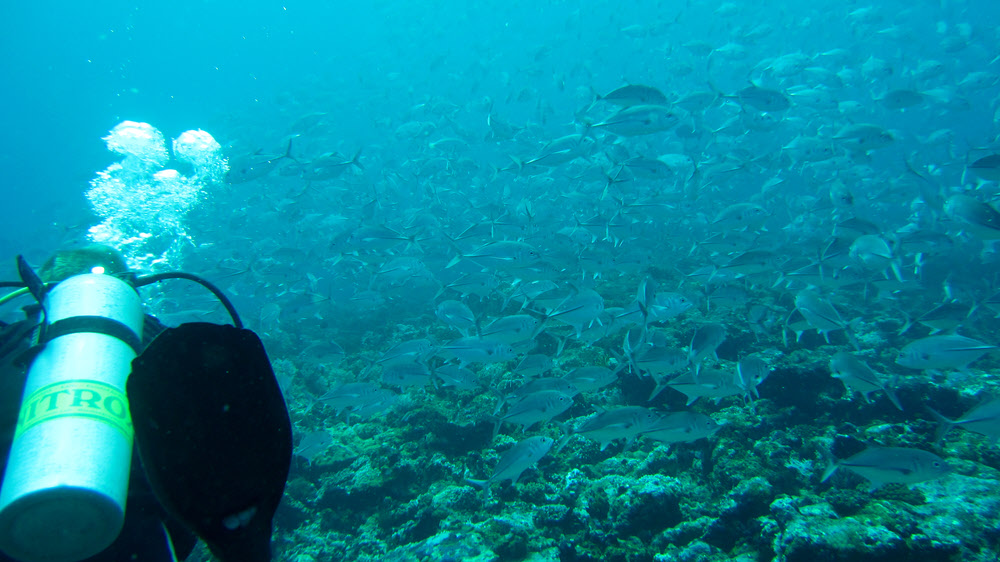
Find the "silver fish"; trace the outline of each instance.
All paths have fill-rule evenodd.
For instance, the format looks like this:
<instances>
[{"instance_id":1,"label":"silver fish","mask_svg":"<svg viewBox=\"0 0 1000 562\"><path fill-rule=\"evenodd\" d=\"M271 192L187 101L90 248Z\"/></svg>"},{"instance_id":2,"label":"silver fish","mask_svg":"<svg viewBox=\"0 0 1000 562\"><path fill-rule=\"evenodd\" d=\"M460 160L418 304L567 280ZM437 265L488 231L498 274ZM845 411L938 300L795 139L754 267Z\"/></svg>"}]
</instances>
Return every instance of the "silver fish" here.
<instances>
[{"instance_id":1,"label":"silver fish","mask_svg":"<svg viewBox=\"0 0 1000 562\"><path fill-rule=\"evenodd\" d=\"M681 121L679 110L657 105L637 105L623 109L605 120L601 122L589 125L593 128L600 128L620 136L641 136L666 131L676 127Z\"/></svg>"},{"instance_id":2,"label":"silver fish","mask_svg":"<svg viewBox=\"0 0 1000 562\"><path fill-rule=\"evenodd\" d=\"M896 447L871 447L847 459L844 459L830 465L823 474L822 481L828 480L837 469L843 467L867 479L870 483L870 490L874 490L885 484L896 483L908 485L942 477L950 471L949 465L937 455L920 449Z\"/></svg>"},{"instance_id":3,"label":"silver fish","mask_svg":"<svg viewBox=\"0 0 1000 562\"><path fill-rule=\"evenodd\" d=\"M900 110L922 105L927 101L928 97L924 94L920 92L912 90L892 90L885 93L881 98L874 100L886 108L892 110Z\"/></svg>"},{"instance_id":4,"label":"silver fish","mask_svg":"<svg viewBox=\"0 0 1000 562\"><path fill-rule=\"evenodd\" d=\"M513 370L513 372L518 374L527 379L533 378L549 371L554 367L554 362L550 356L542 354L529 354L523 358Z\"/></svg>"},{"instance_id":5,"label":"silver fish","mask_svg":"<svg viewBox=\"0 0 1000 562\"><path fill-rule=\"evenodd\" d=\"M640 434L650 429L659 420L659 415L655 412L646 408L635 406L625 406L602 411L590 417L574 428L566 430L567 434L559 443L558 452L574 434L582 435L596 441L600 444L600 450L604 451L610 443L618 439L625 439L630 443Z\"/></svg>"},{"instance_id":6,"label":"silver fish","mask_svg":"<svg viewBox=\"0 0 1000 562\"><path fill-rule=\"evenodd\" d=\"M956 420L950 420L932 409L932 411L942 423L937 435L939 442L951 428L958 426L988 437L991 444L996 444L1000 437L1000 399L990 399L979 404Z\"/></svg>"},{"instance_id":7,"label":"silver fish","mask_svg":"<svg viewBox=\"0 0 1000 562\"><path fill-rule=\"evenodd\" d=\"M399 395L387 389L380 389L371 395L368 402L353 409L351 413L363 419L369 419L373 416L382 412L393 406L399 400Z\"/></svg>"},{"instance_id":8,"label":"silver fish","mask_svg":"<svg viewBox=\"0 0 1000 562\"><path fill-rule=\"evenodd\" d=\"M556 377L545 377L531 380L530 380L502 398L497 407L497 412L499 412L505 404L519 401L530 395L545 391L557 391L571 398L577 395L580 391L568 381L562 378Z\"/></svg>"},{"instance_id":9,"label":"silver fish","mask_svg":"<svg viewBox=\"0 0 1000 562\"><path fill-rule=\"evenodd\" d=\"M317 342L307 347L301 352L300 356L328 368L335 368L339 366L343 360L346 354L342 347L332 340L329 340L321 342Z\"/></svg>"},{"instance_id":10,"label":"silver fish","mask_svg":"<svg viewBox=\"0 0 1000 562\"><path fill-rule=\"evenodd\" d=\"M545 313L545 320L553 319L572 326L578 335L593 324L598 321L604 309L604 300L602 296L591 289L584 289L569 296L552 309Z\"/></svg>"},{"instance_id":11,"label":"silver fish","mask_svg":"<svg viewBox=\"0 0 1000 562\"><path fill-rule=\"evenodd\" d=\"M265 176L274 170L284 159L295 160L291 156L292 142L289 138L284 153L271 155L258 153L229 158L229 170L226 174L224 179L226 183L233 184L245 183Z\"/></svg>"},{"instance_id":12,"label":"silver fish","mask_svg":"<svg viewBox=\"0 0 1000 562\"><path fill-rule=\"evenodd\" d=\"M670 381L667 385L688 397L687 405L691 405L701 397L713 398L718 401L726 397L746 394L746 390L737 383L733 373L723 371L716 369L702 369L697 374L693 371L681 375Z\"/></svg>"},{"instance_id":13,"label":"silver fish","mask_svg":"<svg viewBox=\"0 0 1000 562\"><path fill-rule=\"evenodd\" d=\"M530 394L511 405L507 412L499 418L498 422L508 422L522 425L522 432L526 431L537 423L550 420L569 409L574 400L566 394L557 390L545 390Z\"/></svg>"},{"instance_id":14,"label":"silver fish","mask_svg":"<svg viewBox=\"0 0 1000 562\"><path fill-rule=\"evenodd\" d=\"M754 203L735 203L724 208L719 212L711 223L713 228L719 230L724 230L755 231L761 228L769 216L767 210L761 206Z\"/></svg>"},{"instance_id":15,"label":"silver fish","mask_svg":"<svg viewBox=\"0 0 1000 562\"><path fill-rule=\"evenodd\" d=\"M381 397L379 393L381 389L371 382L358 382L354 383L344 383L329 390L316 399L335 409L338 414L344 410L355 410L371 403L378 401Z\"/></svg>"},{"instance_id":16,"label":"silver fish","mask_svg":"<svg viewBox=\"0 0 1000 562\"><path fill-rule=\"evenodd\" d=\"M425 265L419 259L411 257L396 257L382 264L372 278L369 288L377 288L381 290L403 286L409 282L427 276L431 276Z\"/></svg>"},{"instance_id":17,"label":"silver fish","mask_svg":"<svg viewBox=\"0 0 1000 562\"><path fill-rule=\"evenodd\" d=\"M998 348L958 334L930 336L910 343L901 349L895 363L908 368L926 370L956 370L963 371L967 370L969 364L981 358L984 354Z\"/></svg>"},{"instance_id":18,"label":"silver fish","mask_svg":"<svg viewBox=\"0 0 1000 562\"><path fill-rule=\"evenodd\" d=\"M328 449L333 442L333 438L328 431L322 430L317 430L304 435L293 451L293 454L300 456L306 459L307 463L311 465L316 456L320 455Z\"/></svg>"},{"instance_id":19,"label":"silver fish","mask_svg":"<svg viewBox=\"0 0 1000 562\"><path fill-rule=\"evenodd\" d=\"M668 413L660 417L653 425L642 432L643 436L668 444L672 443L689 442L713 436L722 426L709 416L694 412L683 411Z\"/></svg>"},{"instance_id":20,"label":"silver fish","mask_svg":"<svg viewBox=\"0 0 1000 562\"><path fill-rule=\"evenodd\" d=\"M359 160L361 150L359 149L351 159L345 159L345 157L337 153L326 153L316 158L309 162L304 162L299 166L295 167L298 174L303 179L311 181L322 181L338 178L344 171L353 166L361 170L364 169Z\"/></svg>"},{"instance_id":21,"label":"silver fish","mask_svg":"<svg viewBox=\"0 0 1000 562\"><path fill-rule=\"evenodd\" d=\"M653 378L656 384L648 399L652 400L668 387L670 376L680 371L689 364L688 354L684 351L678 349L659 346L644 347L636 354L633 360L634 368L641 372L645 372Z\"/></svg>"},{"instance_id":22,"label":"silver fish","mask_svg":"<svg viewBox=\"0 0 1000 562\"><path fill-rule=\"evenodd\" d=\"M444 364L433 369L432 373L444 382L444 386L453 386L458 389L472 391L478 390L481 384L477 374L466 368L451 364Z\"/></svg>"},{"instance_id":23,"label":"silver fish","mask_svg":"<svg viewBox=\"0 0 1000 562\"><path fill-rule=\"evenodd\" d=\"M689 358L687 353L679 349L668 347L647 345L639 348L633 359L634 367L641 372L646 373L658 380L677 372L689 364Z\"/></svg>"},{"instance_id":24,"label":"silver fish","mask_svg":"<svg viewBox=\"0 0 1000 562\"><path fill-rule=\"evenodd\" d=\"M885 147L893 143L895 139L892 133L876 125L870 124L851 124L840 129L833 138L848 149L856 151L865 152Z\"/></svg>"},{"instance_id":25,"label":"silver fish","mask_svg":"<svg viewBox=\"0 0 1000 562\"><path fill-rule=\"evenodd\" d=\"M516 353L510 344L504 342L474 337L463 337L451 341L441 346L437 355L447 360L457 358L463 366L468 364L479 363L495 363L507 361L516 358Z\"/></svg>"},{"instance_id":26,"label":"silver fish","mask_svg":"<svg viewBox=\"0 0 1000 562\"><path fill-rule=\"evenodd\" d=\"M682 314L693 307L694 303L683 294L671 292L657 292L654 296L651 305L647 305L648 311L648 319L649 323L665 322L673 318Z\"/></svg>"},{"instance_id":27,"label":"silver fish","mask_svg":"<svg viewBox=\"0 0 1000 562\"><path fill-rule=\"evenodd\" d=\"M902 411L903 409L894 391L884 383L878 375L863 361L851 353L840 351L832 357L829 366L833 377L841 380L847 393L854 391L861 393L866 403L870 403L869 393L878 390L884 391L889 399L897 409Z\"/></svg>"},{"instance_id":28,"label":"silver fish","mask_svg":"<svg viewBox=\"0 0 1000 562\"><path fill-rule=\"evenodd\" d=\"M437 347L432 344L429 340L421 338L421 339L408 340L395 345L388 350L384 352L376 362L384 367L391 365L426 361L437 351Z\"/></svg>"},{"instance_id":29,"label":"silver fish","mask_svg":"<svg viewBox=\"0 0 1000 562\"><path fill-rule=\"evenodd\" d=\"M701 326L695 331L688 349L688 354L689 362L694 365L698 364L706 358L715 355L717 349L726 338L726 330L724 325L716 323L709 323Z\"/></svg>"},{"instance_id":30,"label":"silver fish","mask_svg":"<svg viewBox=\"0 0 1000 562\"><path fill-rule=\"evenodd\" d=\"M540 323L538 318L524 314L517 314L496 319L488 325L482 328L480 332L480 337L506 343L514 343L533 338L538 335L537 331Z\"/></svg>"},{"instance_id":31,"label":"silver fish","mask_svg":"<svg viewBox=\"0 0 1000 562\"><path fill-rule=\"evenodd\" d=\"M470 329L474 328L476 323L476 319L473 312L464 303L454 300L445 300L438 304L435 310L435 314L437 318L447 325L456 329L464 336L468 336Z\"/></svg>"},{"instance_id":32,"label":"silver fish","mask_svg":"<svg viewBox=\"0 0 1000 562\"><path fill-rule=\"evenodd\" d=\"M517 285L506 298L501 309L505 309L510 301L521 302L521 310L530 302L541 295L554 290L558 289L558 285L553 281L549 280L537 280Z\"/></svg>"},{"instance_id":33,"label":"silver fish","mask_svg":"<svg viewBox=\"0 0 1000 562\"><path fill-rule=\"evenodd\" d=\"M951 331L959 327L970 315L973 311L971 307L956 301L948 301L928 311L917 318L917 322L931 329L931 335L936 335L942 332L946 332Z\"/></svg>"},{"instance_id":34,"label":"silver fish","mask_svg":"<svg viewBox=\"0 0 1000 562\"><path fill-rule=\"evenodd\" d=\"M891 267L898 281L902 281L899 263L888 243L880 236L872 234L865 234L856 238L851 245L849 251L849 257L861 263L866 269L884 272Z\"/></svg>"},{"instance_id":35,"label":"silver fish","mask_svg":"<svg viewBox=\"0 0 1000 562\"><path fill-rule=\"evenodd\" d=\"M618 88L602 96L595 94L595 103L598 101L604 101L622 107L630 107L640 105L666 105L668 101L667 97L658 89L654 87L638 84L630 84Z\"/></svg>"},{"instance_id":36,"label":"silver fish","mask_svg":"<svg viewBox=\"0 0 1000 562\"><path fill-rule=\"evenodd\" d=\"M993 154L978 159L967 166L967 169L986 181L1000 182L1000 154Z\"/></svg>"},{"instance_id":37,"label":"silver fish","mask_svg":"<svg viewBox=\"0 0 1000 562\"><path fill-rule=\"evenodd\" d=\"M383 367L381 379L382 383L388 386L408 387L411 386L425 386L429 384L433 384L433 376L428 366L424 363L408 362L410 363L392 363Z\"/></svg>"},{"instance_id":38,"label":"silver fish","mask_svg":"<svg viewBox=\"0 0 1000 562\"><path fill-rule=\"evenodd\" d=\"M447 289L458 291L463 298L469 295L475 295L481 299L489 297L499 286L500 282L495 272L490 272L468 273L460 276L456 279L442 286L435 298Z\"/></svg>"},{"instance_id":39,"label":"silver fish","mask_svg":"<svg viewBox=\"0 0 1000 562\"><path fill-rule=\"evenodd\" d=\"M749 250L735 256L718 268L708 282L712 282L714 277L721 275L721 278L739 278L764 273L770 273L776 271L777 255L773 252L766 250Z\"/></svg>"},{"instance_id":40,"label":"silver fish","mask_svg":"<svg viewBox=\"0 0 1000 562\"><path fill-rule=\"evenodd\" d=\"M747 394L751 394L756 398L760 397L756 387L765 381L771 372L771 368L765 360L755 355L751 355L740 359L737 365L736 375L736 384L742 388Z\"/></svg>"},{"instance_id":41,"label":"silver fish","mask_svg":"<svg viewBox=\"0 0 1000 562\"><path fill-rule=\"evenodd\" d=\"M512 485L516 484L523 472L535 464L548 453L554 443L553 439L542 436L533 436L517 443L502 454L492 475L487 480L478 480L466 479L466 482L484 489L484 493L488 495L491 484L508 480L512 480Z\"/></svg>"},{"instance_id":42,"label":"silver fish","mask_svg":"<svg viewBox=\"0 0 1000 562\"><path fill-rule=\"evenodd\" d=\"M958 194L952 196L945 202L944 210L947 215L963 226L961 227L975 236L984 240L995 240L1000 239L1000 213L990 205L967 195Z\"/></svg>"},{"instance_id":43,"label":"silver fish","mask_svg":"<svg viewBox=\"0 0 1000 562\"><path fill-rule=\"evenodd\" d=\"M614 371L605 367L595 366L577 367L562 377L562 379L576 388L581 392L588 392L602 388L614 382L618 379L618 373L624 364Z\"/></svg>"},{"instance_id":44,"label":"silver fish","mask_svg":"<svg viewBox=\"0 0 1000 562\"><path fill-rule=\"evenodd\" d=\"M467 253L458 253L445 267L449 269L464 259L469 259L486 267L503 270L513 269L527 266L538 261L540 257L536 249L527 243L514 241L500 241L487 244Z\"/></svg>"},{"instance_id":45,"label":"silver fish","mask_svg":"<svg viewBox=\"0 0 1000 562\"><path fill-rule=\"evenodd\" d=\"M783 111L791 107L791 103L788 97L782 93L778 91L757 86L755 83L740 90L733 95L725 95L721 97L736 100L739 104L744 104L759 110L769 112Z\"/></svg>"},{"instance_id":46,"label":"silver fish","mask_svg":"<svg viewBox=\"0 0 1000 562\"><path fill-rule=\"evenodd\" d=\"M707 308L710 309L714 306L733 307L741 307L747 304L749 297L748 291L743 287L736 285L723 285L714 289L707 296Z\"/></svg>"},{"instance_id":47,"label":"silver fish","mask_svg":"<svg viewBox=\"0 0 1000 562\"><path fill-rule=\"evenodd\" d=\"M809 325L823 335L829 344L828 332L840 330L849 331L849 324L843 320L834 306L814 292L807 290L803 290L796 294L795 299L796 310L800 312L802 316Z\"/></svg>"}]
</instances>

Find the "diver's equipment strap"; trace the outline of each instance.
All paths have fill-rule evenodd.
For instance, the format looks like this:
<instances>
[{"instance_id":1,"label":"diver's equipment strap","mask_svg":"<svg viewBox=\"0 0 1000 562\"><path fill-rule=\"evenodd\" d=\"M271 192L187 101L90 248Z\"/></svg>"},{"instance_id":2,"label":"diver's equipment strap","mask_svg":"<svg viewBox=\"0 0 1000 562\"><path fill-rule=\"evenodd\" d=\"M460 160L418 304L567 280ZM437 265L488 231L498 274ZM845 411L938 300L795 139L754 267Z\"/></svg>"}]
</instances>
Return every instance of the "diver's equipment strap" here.
<instances>
[{"instance_id":1,"label":"diver's equipment strap","mask_svg":"<svg viewBox=\"0 0 1000 562\"><path fill-rule=\"evenodd\" d=\"M42 345L64 335L79 333L99 333L113 337L123 342L133 349L138 356L142 351L141 341L136 333L124 324L116 320L101 316L88 316L84 315L65 318L52 323L45 326L41 341Z\"/></svg>"},{"instance_id":2,"label":"diver's equipment strap","mask_svg":"<svg viewBox=\"0 0 1000 562\"><path fill-rule=\"evenodd\" d=\"M243 328L242 322L232 303L218 287L206 280L193 274L182 272L164 272L166 273L154 274L135 278L134 287L141 287L164 280L171 279L182 279L192 281L201 285L211 292L218 299L228 312L236 328Z\"/></svg>"},{"instance_id":3,"label":"diver's equipment strap","mask_svg":"<svg viewBox=\"0 0 1000 562\"><path fill-rule=\"evenodd\" d=\"M22 255L17 255L17 266L19 275L27 288L39 303L43 303L46 291L45 283L41 279L30 266Z\"/></svg>"}]
</instances>

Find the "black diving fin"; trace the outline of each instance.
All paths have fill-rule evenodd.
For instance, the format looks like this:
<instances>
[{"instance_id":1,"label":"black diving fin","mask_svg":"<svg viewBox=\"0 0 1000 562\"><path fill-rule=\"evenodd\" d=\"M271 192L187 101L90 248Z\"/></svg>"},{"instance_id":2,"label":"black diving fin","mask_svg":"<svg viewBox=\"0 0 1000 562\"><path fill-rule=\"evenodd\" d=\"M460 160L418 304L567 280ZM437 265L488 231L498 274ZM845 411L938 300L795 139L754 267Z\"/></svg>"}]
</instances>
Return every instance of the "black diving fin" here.
<instances>
[{"instance_id":1,"label":"black diving fin","mask_svg":"<svg viewBox=\"0 0 1000 562\"><path fill-rule=\"evenodd\" d=\"M137 447L149 483L163 507L205 541L212 553L224 562L268 562L271 558L270 544L273 516L282 496L290 465L292 449L291 426L287 409L263 345L254 332L229 326L205 323L191 323L164 330L133 362L127 388Z\"/></svg>"}]
</instances>

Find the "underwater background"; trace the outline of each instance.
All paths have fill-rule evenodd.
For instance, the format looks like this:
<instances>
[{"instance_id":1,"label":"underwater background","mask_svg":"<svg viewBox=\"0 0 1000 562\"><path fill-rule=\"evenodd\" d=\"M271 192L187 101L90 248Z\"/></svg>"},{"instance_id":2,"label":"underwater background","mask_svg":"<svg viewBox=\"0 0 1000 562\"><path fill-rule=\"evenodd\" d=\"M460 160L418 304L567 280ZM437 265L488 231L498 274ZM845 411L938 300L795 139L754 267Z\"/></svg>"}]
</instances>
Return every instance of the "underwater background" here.
<instances>
[{"instance_id":1,"label":"underwater background","mask_svg":"<svg viewBox=\"0 0 1000 562\"><path fill-rule=\"evenodd\" d=\"M1000 553L1000 400L1000 319L1000 212L1000 6L992 1L933 2L327 2L21 3L4 6L0 142L2 279L15 279L14 254L40 265L55 248L92 241L113 242L143 271L190 270L221 286L266 345L292 415L297 453L275 528L276 561L370 560L996 560ZM198 128L218 140L228 173L205 174L179 156L110 182L121 156L101 141L124 120L151 124L169 141ZM166 285L144 293L150 311L168 323L227 320L211 296L185 286Z\"/></svg>"}]
</instances>

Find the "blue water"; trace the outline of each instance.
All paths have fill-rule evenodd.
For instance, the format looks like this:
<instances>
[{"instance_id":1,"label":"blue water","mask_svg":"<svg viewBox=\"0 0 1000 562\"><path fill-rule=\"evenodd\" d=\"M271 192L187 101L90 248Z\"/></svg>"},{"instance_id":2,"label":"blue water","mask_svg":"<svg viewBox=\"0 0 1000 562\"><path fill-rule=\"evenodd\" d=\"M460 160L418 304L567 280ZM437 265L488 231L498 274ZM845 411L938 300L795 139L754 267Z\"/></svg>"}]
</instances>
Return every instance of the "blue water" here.
<instances>
[{"instance_id":1,"label":"blue water","mask_svg":"<svg viewBox=\"0 0 1000 562\"><path fill-rule=\"evenodd\" d=\"M400 341L428 337L435 345L459 336L433 316L442 299L462 300L484 323L519 311L502 303L525 280L551 280L568 293L593 287L608 307L629 307L642 278L690 297L696 308L660 326L671 347L685 348L698 325L724 323L729 335L712 366L728 370L749 353L761 353L787 378L760 388L760 396L806 429L829 437L853 422L857 443L918 447L975 464L974 476L995 484L986 460L971 453L989 447L985 440L950 450L935 449L929 405L957 418L994 386L995 357L974 364L977 386L962 375L923 373L894 364L900 348L930 334L921 324L901 334L907 321L953 299L973 311L948 328L991 345L1000 344L988 300L1000 289L991 238L944 204L959 192L996 209L997 182L967 169L968 163L1000 151L1000 4L990 0L861 3L825 2L293 2L18 3L5 7L0 27L0 194L0 278L13 278L13 255L22 253L38 264L58 246L86 240L88 227L100 222L85 196L92 178L117 160L100 139L123 120L151 123L170 140L189 128L209 131L231 157L281 153L292 135L295 162L281 161L268 173L245 183L205 186L209 196L184 225L193 242L176 265L221 281L253 328L261 332L282 373L301 372L289 395L297 437L316 430L347 431L331 411L306 409L310 399L343 381L380 380L368 363ZM801 286L785 285L785 276L817 259L840 223L853 217L872 223L894 254L878 267L855 252L831 259L832 270L861 282L849 286L817 281L821 299L838 308L844 324L823 339L812 325L797 344L790 321ZM700 91L712 100L679 112L681 125L633 137L603 129L620 108L594 99L628 83L652 86L673 102ZM878 407L844 397L826 366L835 351L857 351L886 379L901 378L906 412L900 415L877 391ZM624 350L625 328L593 341L552 321L536 350L564 363L559 374L588 362L613 365ZM661 411L685 409L685 399L670 388L652 405L643 400L653 383L628 373L606 391L587 393L560 422L584 417L596 407L651 406ZM548 268L525 271L502 263L447 265L459 253L499 240L529 243ZM763 473L782 495L820 493L821 443L808 442L789 463L816 460L796 485L780 485L773 472ZM578 132L594 144L568 161L543 168L517 167L545 152L546 143ZM744 446L784 426L764 414L755 426L747 416L720 433L723 446L750 455ZM628 160L683 155L695 166L665 179L630 177ZM309 182L299 167L335 151L345 161L359 150L362 169L346 165L342 175ZM772 256L762 270L694 276L701 266L720 268L744 251L764 249ZM441 287L482 269L498 274L497 287L478 297ZM892 140L871 151L834 137L856 124L872 124ZM786 111L762 112L737 93L753 84L791 99ZM159 301L174 318L225 318L196 294L194 302ZM761 222L745 227L720 220L727 207L753 203L766 213ZM695 409L731 421L750 409L741 399L727 398L722 407L702 398ZM347 357L342 368L301 351L332 339L340 343ZM540 467L551 486L578 462L553 451ZM427 386L438 414L472 396ZM463 469L496 444L486 439L447 458ZM898 244L908 227L946 240L918 250ZM719 284L745 292L735 305L705 306ZM411 276L393 277L383 266L402 256L421 260ZM886 107L882 95L902 89L921 99L908 108ZM833 151L828 158L805 157L792 146L805 138ZM403 234L403 240L371 240L362 229L385 227ZM737 239L736 247L712 249L697 246L722 233ZM476 371L486 384L497 385L511 366ZM317 484L325 471L321 460L296 474ZM894 424L906 438L879 440L881 423ZM492 414L493 398L466 412L470 420ZM493 228L454 243L463 229L492 222ZM793 415L819 404L816 427ZM487 478L496 454L475 466L475 478ZM831 202L831 188L849 190L853 203ZM834 102L814 105L801 94L809 88ZM538 302L523 311L540 316L559 304ZM317 127L295 125L317 111L325 114ZM295 530L279 523L286 553ZM410 402L422 403L423 390L402 389ZM799 397L795 375L814 375ZM410 421L397 410L389 420L403 427ZM844 327L858 331L858 348L844 335ZM532 430L560 438L554 424ZM702 484L697 471L689 466L683 477ZM798 69L775 67L799 57ZM373 539L400 548L387 534ZM459 476L435 480L460 486ZM919 75L934 60L941 69ZM623 452L611 447L601 461Z\"/></svg>"}]
</instances>

